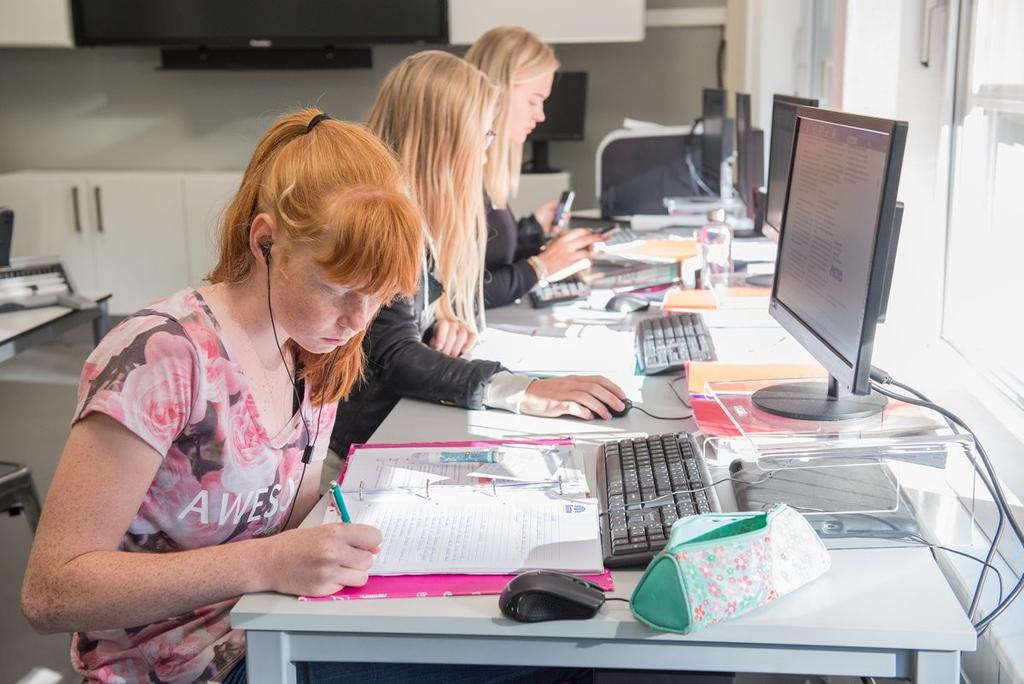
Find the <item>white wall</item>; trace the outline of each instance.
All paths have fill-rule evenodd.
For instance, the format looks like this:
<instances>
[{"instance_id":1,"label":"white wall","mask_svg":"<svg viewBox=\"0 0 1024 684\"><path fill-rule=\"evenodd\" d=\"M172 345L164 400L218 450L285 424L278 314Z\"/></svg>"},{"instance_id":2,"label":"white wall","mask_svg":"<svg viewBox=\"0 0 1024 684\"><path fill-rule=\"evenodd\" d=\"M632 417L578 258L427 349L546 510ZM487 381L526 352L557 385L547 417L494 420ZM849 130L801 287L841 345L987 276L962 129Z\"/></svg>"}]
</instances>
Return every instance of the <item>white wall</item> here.
<instances>
[{"instance_id":1,"label":"white wall","mask_svg":"<svg viewBox=\"0 0 1024 684\"><path fill-rule=\"evenodd\" d=\"M812 89L809 81L811 4L810 0L728 0L726 88L731 92L751 93L752 99L752 123L769 134L773 94L812 96Z\"/></svg>"},{"instance_id":2,"label":"white wall","mask_svg":"<svg viewBox=\"0 0 1024 684\"><path fill-rule=\"evenodd\" d=\"M375 46L373 70L291 71L159 71L157 50L129 48L37 49L0 49L0 172L21 169L72 169L227 170L243 168L257 140L276 114L295 106L316 104L336 117L362 121L368 112L380 82L389 69L417 48L410 46ZM551 144L552 163L572 173L579 208L593 206L593 155L602 137L627 115L671 123L687 122L700 113L702 87L715 85L715 56L721 32L718 28L651 28L642 43L554 46L565 68L591 73L585 141Z\"/></svg>"},{"instance_id":3,"label":"white wall","mask_svg":"<svg viewBox=\"0 0 1024 684\"><path fill-rule=\"evenodd\" d=\"M910 123L898 198L906 204L886 324L879 329L880 342L876 347L880 365L884 367L885 355L905 347L908 334L921 339L938 336L941 312L946 230L945 220L948 162L945 153L949 130L942 120L951 120L951 102L946 94L949 64L944 16L936 21L938 28L933 35L931 66L920 65L922 0L894 3L883 0L857 0L847 5L842 109L849 112L905 120Z\"/></svg>"}]
</instances>

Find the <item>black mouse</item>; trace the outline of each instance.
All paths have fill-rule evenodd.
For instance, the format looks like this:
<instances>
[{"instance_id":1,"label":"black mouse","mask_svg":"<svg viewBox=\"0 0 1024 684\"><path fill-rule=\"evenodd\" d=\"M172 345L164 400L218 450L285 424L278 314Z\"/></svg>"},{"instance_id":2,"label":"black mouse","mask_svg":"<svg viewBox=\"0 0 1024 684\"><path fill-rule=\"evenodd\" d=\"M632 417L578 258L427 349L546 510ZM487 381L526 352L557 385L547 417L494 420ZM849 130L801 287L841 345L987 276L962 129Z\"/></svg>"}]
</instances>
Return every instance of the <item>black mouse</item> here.
<instances>
[{"instance_id":1,"label":"black mouse","mask_svg":"<svg viewBox=\"0 0 1024 684\"><path fill-rule=\"evenodd\" d=\"M594 616L605 601L604 592L598 585L566 573L542 570L524 572L512 579L506 586L499 598L499 606L503 614L514 620L522 622L535 622L565 619L588 619Z\"/></svg>"},{"instance_id":2,"label":"black mouse","mask_svg":"<svg viewBox=\"0 0 1024 684\"><path fill-rule=\"evenodd\" d=\"M610 405L606 404L605 405L612 416L612 417L617 418L623 417L633 408L633 404L628 398L622 400L624 404L624 408L620 411L613 409Z\"/></svg>"},{"instance_id":3,"label":"black mouse","mask_svg":"<svg viewBox=\"0 0 1024 684\"><path fill-rule=\"evenodd\" d=\"M650 300L638 295L626 294L619 294L611 297L606 303L605 307L607 311L624 312L634 312L647 310L650 306Z\"/></svg>"}]
</instances>

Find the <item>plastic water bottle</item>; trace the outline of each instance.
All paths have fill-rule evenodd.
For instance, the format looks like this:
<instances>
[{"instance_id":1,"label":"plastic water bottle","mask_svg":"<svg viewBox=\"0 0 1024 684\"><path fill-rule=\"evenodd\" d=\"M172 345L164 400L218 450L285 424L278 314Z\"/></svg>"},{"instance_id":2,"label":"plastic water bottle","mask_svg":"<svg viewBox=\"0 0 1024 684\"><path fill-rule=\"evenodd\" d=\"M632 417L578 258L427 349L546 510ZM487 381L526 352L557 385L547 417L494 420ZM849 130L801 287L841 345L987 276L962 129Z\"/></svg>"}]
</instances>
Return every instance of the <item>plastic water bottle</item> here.
<instances>
[{"instance_id":1,"label":"plastic water bottle","mask_svg":"<svg viewBox=\"0 0 1024 684\"><path fill-rule=\"evenodd\" d=\"M703 267L701 273L701 287L706 288L711 288L711 277L732 273L732 257L731 248L732 238L731 231L726 221L726 215L724 209L716 209L708 212L708 223L701 228L698 234L698 242L700 246L703 260Z\"/></svg>"}]
</instances>

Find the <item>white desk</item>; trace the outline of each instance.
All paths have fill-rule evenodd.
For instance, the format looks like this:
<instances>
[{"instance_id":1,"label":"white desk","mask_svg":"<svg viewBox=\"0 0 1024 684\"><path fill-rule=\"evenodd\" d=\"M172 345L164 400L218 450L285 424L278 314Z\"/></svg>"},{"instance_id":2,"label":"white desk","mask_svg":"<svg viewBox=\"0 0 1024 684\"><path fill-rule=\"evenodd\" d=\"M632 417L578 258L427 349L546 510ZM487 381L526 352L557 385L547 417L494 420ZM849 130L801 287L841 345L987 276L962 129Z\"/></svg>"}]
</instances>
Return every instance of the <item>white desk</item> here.
<instances>
[{"instance_id":1,"label":"white desk","mask_svg":"<svg viewBox=\"0 0 1024 684\"><path fill-rule=\"evenodd\" d=\"M97 302L96 308L80 310L72 309L62 306L53 306L10 312L0 313L0 362L10 359L18 353L33 346L56 339L60 335L72 328L88 322L92 322L94 342L98 343L108 329L108 301L111 296L110 292L86 292L85 295Z\"/></svg>"},{"instance_id":2,"label":"white desk","mask_svg":"<svg viewBox=\"0 0 1024 684\"><path fill-rule=\"evenodd\" d=\"M927 684L959 682L959 651L975 649L975 632L927 549L834 550L832 567L826 575L798 591L739 618L690 637L656 632L633 619L625 603L609 602L593 620L519 624L501 616L495 596L301 603L293 597L265 593L244 596L232 612L232 624L247 631L250 682L295 682L294 661L341 661L561 666L905 677ZM468 411L403 399L372 438L388 442L515 437L527 434L574 435L592 465L599 441L622 438L633 432L658 433L693 427L691 421L669 422L652 419L636 411L612 422L536 418L495 411ZM681 410L663 378L646 378L641 391L645 406L656 413ZM640 576L640 571L615 571L616 596L629 597ZM728 487L718 486L725 508L733 501ZM323 519L319 506L306 522ZM521 319L524 312L512 310L511 317Z\"/></svg>"}]
</instances>

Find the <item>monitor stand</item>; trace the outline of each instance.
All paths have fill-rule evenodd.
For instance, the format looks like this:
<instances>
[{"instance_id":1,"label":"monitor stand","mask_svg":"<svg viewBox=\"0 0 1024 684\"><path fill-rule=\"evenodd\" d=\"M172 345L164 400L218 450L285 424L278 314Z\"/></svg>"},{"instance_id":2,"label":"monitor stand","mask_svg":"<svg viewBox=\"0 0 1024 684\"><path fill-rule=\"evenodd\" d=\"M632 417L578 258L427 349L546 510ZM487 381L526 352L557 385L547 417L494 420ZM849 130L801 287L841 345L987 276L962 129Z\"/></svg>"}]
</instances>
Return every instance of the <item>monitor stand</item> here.
<instances>
[{"instance_id":1,"label":"monitor stand","mask_svg":"<svg viewBox=\"0 0 1024 684\"><path fill-rule=\"evenodd\" d=\"M830 375L827 382L813 381L782 383L763 388L754 392L751 399L755 406L767 412L784 417L800 420L819 421L836 421L869 417L882 411L887 403L887 398L874 392L867 395L855 395L842 393L837 380Z\"/></svg>"},{"instance_id":2,"label":"monitor stand","mask_svg":"<svg viewBox=\"0 0 1024 684\"><path fill-rule=\"evenodd\" d=\"M548 141L544 140L531 140L532 156L527 173L539 174L544 173L556 173L560 170L551 167L549 159L549 150Z\"/></svg>"}]
</instances>

